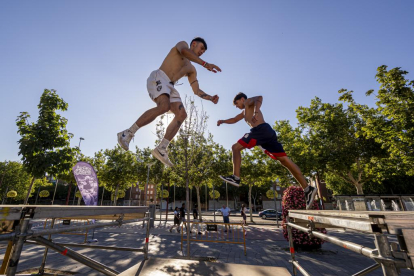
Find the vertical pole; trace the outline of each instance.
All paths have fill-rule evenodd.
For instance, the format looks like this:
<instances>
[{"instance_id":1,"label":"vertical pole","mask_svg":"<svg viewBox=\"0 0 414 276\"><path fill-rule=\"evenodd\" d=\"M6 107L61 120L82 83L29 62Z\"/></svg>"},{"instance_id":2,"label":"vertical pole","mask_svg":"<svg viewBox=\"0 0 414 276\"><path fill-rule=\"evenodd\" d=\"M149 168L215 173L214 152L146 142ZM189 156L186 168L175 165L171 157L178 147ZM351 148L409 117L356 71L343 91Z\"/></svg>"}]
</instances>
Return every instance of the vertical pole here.
<instances>
[{"instance_id":1,"label":"vertical pole","mask_svg":"<svg viewBox=\"0 0 414 276\"><path fill-rule=\"evenodd\" d=\"M160 214L160 223L161 225L162 213L162 208L163 194L163 187L164 185L162 184L161 194L160 201L160 212L159 210Z\"/></svg>"},{"instance_id":2,"label":"vertical pole","mask_svg":"<svg viewBox=\"0 0 414 276\"><path fill-rule=\"evenodd\" d=\"M17 268L24 242L25 236L22 236L27 233L28 226L29 224L29 220L24 219L20 221L21 225L20 226L20 234L24 234L19 236L17 241L14 246L12 255L10 259L7 271L7 276L14 276L16 272Z\"/></svg>"},{"instance_id":3,"label":"vertical pole","mask_svg":"<svg viewBox=\"0 0 414 276\"><path fill-rule=\"evenodd\" d=\"M213 187L213 193L212 191L213 195L213 208L214 222L216 222L216 218L215 213L216 209L215 204L215 195L214 184Z\"/></svg>"},{"instance_id":4,"label":"vertical pole","mask_svg":"<svg viewBox=\"0 0 414 276\"><path fill-rule=\"evenodd\" d=\"M147 181L145 186L144 195L144 206L147 206L147 196L148 190L149 176L150 168L150 164L148 164L147 177Z\"/></svg>"},{"instance_id":5,"label":"vertical pole","mask_svg":"<svg viewBox=\"0 0 414 276\"><path fill-rule=\"evenodd\" d=\"M48 247L45 247L45 249L42 262L40 267L39 270L39 274L43 275L46 261L48 252ZM49 228L53 229L55 221L55 219L52 219L51 223L51 227ZM49 239L51 242L51 234L49 234Z\"/></svg>"},{"instance_id":6,"label":"vertical pole","mask_svg":"<svg viewBox=\"0 0 414 276\"><path fill-rule=\"evenodd\" d=\"M205 200L206 204L205 209L206 213L208 210L208 195L207 191L208 193L207 188L207 182L205 185Z\"/></svg>"},{"instance_id":7,"label":"vertical pole","mask_svg":"<svg viewBox=\"0 0 414 276\"><path fill-rule=\"evenodd\" d=\"M386 258L391 258L393 257L391 251L390 245L387 236L382 234L375 234L375 244L380 256ZM399 275L398 271L394 263L387 264L381 263L382 271L383 269L383 274L389 276L395 276Z\"/></svg>"},{"instance_id":8,"label":"vertical pole","mask_svg":"<svg viewBox=\"0 0 414 276\"><path fill-rule=\"evenodd\" d=\"M104 193L105 190L103 186L103 188L101 200L101 207L103 205L103 201Z\"/></svg>"},{"instance_id":9,"label":"vertical pole","mask_svg":"<svg viewBox=\"0 0 414 276\"><path fill-rule=\"evenodd\" d=\"M225 182L226 186L226 196L227 204L226 202L227 205L226 206L228 207L228 189L227 182Z\"/></svg>"},{"instance_id":10,"label":"vertical pole","mask_svg":"<svg viewBox=\"0 0 414 276\"><path fill-rule=\"evenodd\" d=\"M151 218L150 217L149 215L148 217L146 233L146 237L144 251L144 259L147 260L148 260L148 255L149 239L150 223Z\"/></svg>"},{"instance_id":11,"label":"vertical pole","mask_svg":"<svg viewBox=\"0 0 414 276\"><path fill-rule=\"evenodd\" d=\"M78 186L76 186L75 189L73 200L72 204L73 206L75 201L76 195L76 191L77 193Z\"/></svg>"},{"instance_id":12,"label":"vertical pole","mask_svg":"<svg viewBox=\"0 0 414 276\"><path fill-rule=\"evenodd\" d=\"M277 205L276 200L276 184L277 180L274 184L274 200L275 206L276 216L277 228L279 228L278 213Z\"/></svg>"},{"instance_id":13,"label":"vertical pole","mask_svg":"<svg viewBox=\"0 0 414 276\"><path fill-rule=\"evenodd\" d=\"M41 186L39 186L37 194L35 201L35 205L37 205L37 203L40 191Z\"/></svg>"},{"instance_id":14,"label":"vertical pole","mask_svg":"<svg viewBox=\"0 0 414 276\"><path fill-rule=\"evenodd\" d=\"M287 228L289 240L289 244L291 257L292 265L293 275L295 275L296 276L297 274L296 268L294 264L295 260L295 255L293 239L292 232L292 226L291 228L288 224L287 227ZM286 218L287 224L289 221L289 217Z\"/></svg>"},{"instance_id":15,"label":"vertical pole","mask_svg":"<svg viewBox=\"0 0 414 276\"><path fill-rule=\"evenodd\" d=\"M132 194L133 184L131 184L130 192L129 201L129 206L131 206L131 204L132 198L131 200Z\"/></svg>"},{"instance_id":16,"label":"vertical pole","mask_svg":"<svg viewBox=\"0 0 414 276\"><path fill-rule=\"evenodd\" d=\"M58 184L58 180L56 177L56 184L53 197L52 200L52 205L54 205L54 201L57 189Z\"/></svg>"}]
</instances>

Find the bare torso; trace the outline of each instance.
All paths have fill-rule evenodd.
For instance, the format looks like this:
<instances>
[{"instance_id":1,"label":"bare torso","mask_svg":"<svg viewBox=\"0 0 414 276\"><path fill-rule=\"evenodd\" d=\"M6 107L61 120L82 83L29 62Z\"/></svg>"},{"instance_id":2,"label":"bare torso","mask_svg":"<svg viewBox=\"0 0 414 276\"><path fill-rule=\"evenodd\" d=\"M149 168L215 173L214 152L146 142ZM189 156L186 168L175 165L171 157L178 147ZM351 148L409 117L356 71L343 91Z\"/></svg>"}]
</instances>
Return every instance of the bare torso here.
<instances>
[{"instance_id":1,"label":"bare torso","mask_svg":"<svg viewBox=\"0 0 414 276\"><path fill-rule=\"evenodd\" d=\"M244 118L247 124L251 127L255 127L261 124L265 123L263 115L260 109L256 114L254 122L253 121L252 119L254 114L254 105L248 106L246 104L244 111Z\"/></svg>"},{"instance_id":2,"label":"bare torso","mask_svg":"<svg viewBox=\"0 0 414 276\"><path fill-rule=\"evenodd\" d=\"M160 68L169 78L174 83L191 72L195 70L194 66L191 63L187 58L183 57L176 47L173 47L168 54L164 60Z\"/></svg>"}]
</instances>

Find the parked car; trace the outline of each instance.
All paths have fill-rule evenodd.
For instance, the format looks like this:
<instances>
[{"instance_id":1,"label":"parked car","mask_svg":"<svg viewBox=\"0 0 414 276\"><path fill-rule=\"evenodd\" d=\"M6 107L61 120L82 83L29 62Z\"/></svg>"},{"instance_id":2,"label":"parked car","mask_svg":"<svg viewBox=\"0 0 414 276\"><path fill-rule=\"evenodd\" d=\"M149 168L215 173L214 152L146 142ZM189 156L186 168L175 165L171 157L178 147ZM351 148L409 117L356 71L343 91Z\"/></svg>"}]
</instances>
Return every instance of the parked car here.
<instances>
[{"instance_id":1,"label":"parked car","mask_svg":"<svg viewBox=\"0 0 414 276\"><path fill-rule=\"evenodd\" d=\"M261 217L263 219L272 218L276 218L276 216L278 220L282 219L282 213L280 212L276 212L276 210L272 209L266 209L266 210L259 212L259 217Z\"/></svg>"}]
</instances>

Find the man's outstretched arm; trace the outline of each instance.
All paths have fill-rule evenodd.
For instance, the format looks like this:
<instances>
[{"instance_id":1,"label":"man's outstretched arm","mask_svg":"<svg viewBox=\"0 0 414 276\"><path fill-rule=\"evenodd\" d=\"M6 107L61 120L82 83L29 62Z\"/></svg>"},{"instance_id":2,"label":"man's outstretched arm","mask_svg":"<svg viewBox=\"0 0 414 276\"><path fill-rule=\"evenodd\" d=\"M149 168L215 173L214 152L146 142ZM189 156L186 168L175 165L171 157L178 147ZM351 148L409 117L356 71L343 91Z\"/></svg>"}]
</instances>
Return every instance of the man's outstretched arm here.
<instances>
[{"instance_id":1,"label":"man's outstretched arm","mask_svg":"<svg viewBox=\"0 0 414 276\"><path fill-rule=\"evenodd\" d=\"M217 73L217 71L221 72L221 69L217 66L211 63L208 63L204 61L200 58L192 51L190 49L188 45L185 41L180 41L176 46L177 50L179 51L181 55L193 62L197 63L206 68L206 69L215 73Z\"/></svg>"},{"instance_id":2,"label":"man's outstretched arm","mask_svg":"<svg viewBox=\"0 0 414 276\"><path fill-rule=\"evenodd\" d=\"M219 126L224 123L228 124L232 124L236 123L244 118L244 112L239 113L236 117L225 120L218 120L217 122L217 126Z\"/></svg>"},{"instance_id":3,"label":"man's outstretched arm","mask_svg":"<svg viewBox=\"0 0 414 276\"><path fill-rule=\"evenodd\" d=\"M212 101L216 105L219 99L218 95L211 96L207 94L199 88L199 84L197 78L197 73L194 67L193 70L193 71L188 74L188 80L193 91L195 95L196 95L203 99Z\"/></svg>"}]
</instances>

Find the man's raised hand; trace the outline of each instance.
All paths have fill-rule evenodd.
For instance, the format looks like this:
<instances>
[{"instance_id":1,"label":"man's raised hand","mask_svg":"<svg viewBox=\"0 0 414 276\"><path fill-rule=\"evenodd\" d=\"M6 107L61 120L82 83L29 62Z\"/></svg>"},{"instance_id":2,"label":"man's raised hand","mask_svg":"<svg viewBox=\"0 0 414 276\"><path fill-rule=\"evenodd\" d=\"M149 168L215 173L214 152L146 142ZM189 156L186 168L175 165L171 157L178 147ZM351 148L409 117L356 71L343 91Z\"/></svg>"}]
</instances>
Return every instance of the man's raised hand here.
<instances>
[{"instance_id":1,"label":"man's raised hand","mask_svg":"<svg viewBox=\"0 0 414 276\"><path fill-rule=\"evenodd\" d=\"M221 69L217 66L213 64L209 63L206 63L204 67L208 70L213 72L216 73L217 73L217 71L221 72Z\"/></svg>"},{"instance_id":2,"label":"man's raised hand","mask_svg":"<svg viewBox=\"0 0 414 276\"><path fill-rule=\"evenodd\" d=\"M214 95L213 97L212 95L210 100L215 104L217 104L219 99L219 96L218 95Z\"/></svg>"},{"instance_id":3,"label":"man's raised hand","mask_svg":"<svg viewBox=\"0 0 414 276\"><path fill-rule=\"evenodd\" d=\"M223 122L223 120L218 120L217 122L217 126L220 126Z\"/></svg>"}]
</instances>

